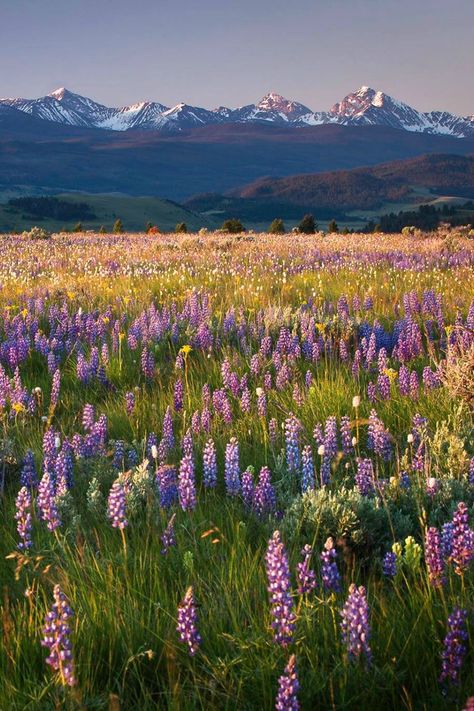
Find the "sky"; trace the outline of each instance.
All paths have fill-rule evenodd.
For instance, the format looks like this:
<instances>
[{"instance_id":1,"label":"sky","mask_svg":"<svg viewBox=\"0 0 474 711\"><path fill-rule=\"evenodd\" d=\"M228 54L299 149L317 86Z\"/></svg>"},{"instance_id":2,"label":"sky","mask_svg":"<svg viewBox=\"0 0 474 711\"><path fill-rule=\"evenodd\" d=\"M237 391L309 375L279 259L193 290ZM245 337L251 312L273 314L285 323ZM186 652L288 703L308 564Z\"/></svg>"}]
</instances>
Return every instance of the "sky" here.
<instances>
[{"instance_id":1,"label":"sky","mask_svg":"<svg viewBox=\"0 0 474 711\"><path fill-rule=\"evenodd\" d=\"M326 110L360 85L370 85L423 110L444 109L463 115L474 115L474 53L471 46L474 23L474 0L0 0L0 97L36 98L62 86L113 107L150 99L172 106L181 101L210 108L222 105L233 107L255 102L270 90L306 104L313 110Z\"/></svg>"}]
</instances>

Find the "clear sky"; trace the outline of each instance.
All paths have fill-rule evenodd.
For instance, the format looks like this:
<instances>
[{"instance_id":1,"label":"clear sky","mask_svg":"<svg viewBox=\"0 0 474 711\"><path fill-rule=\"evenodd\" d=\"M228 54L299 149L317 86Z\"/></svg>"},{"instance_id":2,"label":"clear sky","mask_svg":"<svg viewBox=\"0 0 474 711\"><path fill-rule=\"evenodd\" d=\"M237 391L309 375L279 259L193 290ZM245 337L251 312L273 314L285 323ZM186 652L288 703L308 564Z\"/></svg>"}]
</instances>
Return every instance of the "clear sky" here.
<instances>
[{"instance_id":1,"label":"clear sky","mask_svg":"<svg viewBox=\"0 0 474 711\"><path fill-rule=\"evenodd\" d=\"M172 106L180 101L212 108L220 105L237 106L256 101L270 90L307 104L312 110L324 110L348 93L364 84L380 89L421 109L447 109L463 115L474 115L474 0L0 0L0 96L38 97L63 86L114 107L150 98Z\"/></svg>"}]
</instances>

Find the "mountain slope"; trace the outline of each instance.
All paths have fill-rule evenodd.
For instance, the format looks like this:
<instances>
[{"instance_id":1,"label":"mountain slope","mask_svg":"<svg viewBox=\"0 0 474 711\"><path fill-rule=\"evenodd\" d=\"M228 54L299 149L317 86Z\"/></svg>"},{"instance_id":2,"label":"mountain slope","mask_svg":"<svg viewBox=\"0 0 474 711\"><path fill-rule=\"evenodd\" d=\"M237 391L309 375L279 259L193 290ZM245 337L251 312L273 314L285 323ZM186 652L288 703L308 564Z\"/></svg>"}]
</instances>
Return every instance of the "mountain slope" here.
<instances>
[{"instance_id":1,"label":"mountain slope","mask_svg":"<svg viewBox=\"0 0 474 711\"><path fill-rule=\"evenodd\" d=\"M381 91L364 86L337 102L329 111L313 112L309 107L272 92L263 97L259 102L234 109L222 107L212 110L180 103L170 108L156 101L144 101L126 107L111 108L62 87L39 99L0 99L0 105L12 107L42 120L66 125L124 131L134 129L151 130L169 133L178 133L195 127L219 124L264 123L281 126L301 127L334 124L353 126L377 125L412 132L446 135L462 138L474 136L474 117L460 117L446 111L421 112Z\"/></svg>"}]
</instances>

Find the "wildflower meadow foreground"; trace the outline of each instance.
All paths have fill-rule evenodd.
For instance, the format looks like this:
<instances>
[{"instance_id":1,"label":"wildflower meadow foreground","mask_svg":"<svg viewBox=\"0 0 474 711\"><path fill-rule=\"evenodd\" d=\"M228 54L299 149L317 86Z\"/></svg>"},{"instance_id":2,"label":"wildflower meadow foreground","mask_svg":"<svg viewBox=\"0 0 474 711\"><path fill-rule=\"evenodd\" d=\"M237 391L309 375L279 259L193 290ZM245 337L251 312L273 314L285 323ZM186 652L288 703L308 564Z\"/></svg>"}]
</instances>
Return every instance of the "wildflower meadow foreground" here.
<instances>
[{"instance_id":1,"label":"wildflower meadow foreground","mask_svg":"<svg viewBox=\"0 0 474 711\"><path fill-rule=\"evenodd\" d=\"M474 242L461 238L366 235L124 235L59 235L44 241L2 236L0 265L1 563L0 711L30 710L267 709L474 709Z\"/></svg>"}]
</instances>

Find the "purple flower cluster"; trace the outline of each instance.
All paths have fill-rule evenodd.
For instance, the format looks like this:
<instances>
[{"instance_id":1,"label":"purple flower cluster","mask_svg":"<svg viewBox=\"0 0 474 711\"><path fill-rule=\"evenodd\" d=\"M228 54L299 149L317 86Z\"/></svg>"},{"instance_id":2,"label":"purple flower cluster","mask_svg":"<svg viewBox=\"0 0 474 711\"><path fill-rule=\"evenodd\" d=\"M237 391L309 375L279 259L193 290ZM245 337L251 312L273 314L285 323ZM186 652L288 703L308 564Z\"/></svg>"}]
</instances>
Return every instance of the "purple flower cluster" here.
<instances>
[{"instance_id":1,"label":"purple flower cluster","mask_svg":"<svg viewBox=\"0 0 474 711\"><path fill-rule=\"evenodd\" d=\"M183 599L178 607L177 621L177 625L176 629L179 634L180 641L188 646L189 655L194 656L198 650L202 640L197 628L198 616L192 587L189 587Z\"/></svg>"},{"instance_id":2,"label":"purple flower cluster","mask_svg":"<svg viewBox=\"0 0 474 711\"><path fill-rule=\"evenodd\" d=\"M310 567L310 562L312 554L312 547L307 543L302 550L301 553L303 560L297 564L297 571L298 593L302 595L310 593L317 585L315 571Z\"/></svg>"},{"instance_id":3,"label":"purple flower cluster","mask_svg":"<svg viewBox=\"0 0 474 711\"><path fill-rule=\"evenodd\" d=\"M285 646L292 643L296 619L293 610L293 601L291 595L291 586L289 564L286 550L277 529L268 543L266 554L266 569L268 581L268 590L270 598L272 617L273 617L272 626L274 633L274 639L276 643Z\"/></svg>"},{"instance_id":4,"label":"purple flower cluster","mask_svg":"<svg viewBox=\"0 0 474 711\"><path fill-rule=\"evenodd\" d=\"M46 615L41 644L49 650L49 654L45 662L59 673L59 677L62 684L70 686L76 685L71 638L71 624L73 613L67 598L58 585L56 585L53 592L54 602L51 609Z\"/></svg>"},{"instance_id":5,"label":"purple flower cluster","mask_svg":"<svg viewBox=\"0 0 474 711\"><path fill-rule=\"evenodd\" d=\"M279 678L278 685L279 683L278 691L275 703L275 707L276 711L298 711L300 707L299 702L297 697L299 689L299 684L296 663L296 657L293 653L290 657L283 674Z\"/></svg>"},{"instance_id":6,"label":"purple flower cluster","mask_svg":"<svg viewBox=\"0 0 474 711\"><path fill-rule=\"evenodd\" d=\"M341 579L336 560L337 560L337 552L332 538L328 538L320 557L322 562L321 573L323 586L327 591L339 592L341 589Z\"/></svg>"},{"instance_id":7,"label":"purple flower cluster","mask_svg":"<svg viewBox=\"0 0 474 711\"><path fill-rule=\"evenodd\" d=\"M459 683L460 678L460 674L467 649L466 644L468 637L466 628L467 610L456 608L448 618L448 631L444 640L442 654L441 653L442 667L440 681L444 684L451 683L455 684Z\"/></svg>"},{"instance_id":8,"label":"purple flower cluster","mask_svg":"<svg viewBox=\"0 0 474 711\"><path fill-rule=\"evenodd\" d=\"M341 620L342 639L351 660L355 661L364 656L366 663L370 664L372 659L372 654L370 644L371 631L369 621L369 608L364 587L351 584L349 588L349 594L347 599L341 612L342 622Z\"/></svg>"}]
</instances>

